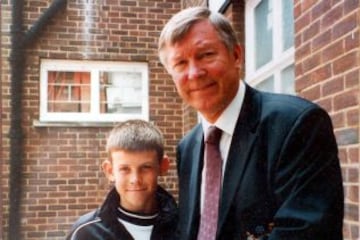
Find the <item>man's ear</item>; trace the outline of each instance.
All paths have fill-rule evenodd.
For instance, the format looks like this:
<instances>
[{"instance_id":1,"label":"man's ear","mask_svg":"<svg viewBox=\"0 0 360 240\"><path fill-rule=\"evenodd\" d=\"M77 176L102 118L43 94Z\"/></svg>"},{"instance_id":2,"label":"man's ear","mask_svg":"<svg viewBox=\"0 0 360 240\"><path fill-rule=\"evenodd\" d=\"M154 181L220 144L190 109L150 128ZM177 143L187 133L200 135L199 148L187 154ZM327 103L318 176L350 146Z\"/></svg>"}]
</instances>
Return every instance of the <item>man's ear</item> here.
<instances>
[{"instance_id":1,"label":"man's ear","mask_svg":"<svg viewBox=\"0 0 360 240\"><path fill-rule=\"evenodd\" d=\"M115 181L113 173L113 166L110 160L105 160L102 164L102 169L105 175L110 182L114 182Z\"/></svg>"},{"instance_id":2,"label":"man's ear","mask_svg":"<svg viewBox=\"0 0 360 240\"><path fill-rule=\"evenodd\" d=\"M170 163L169 159L167 155L164 155L164 156L160 163L160 176L162 176L166 175L167 172L169 168Z\"/></svg>"},{"instance_id":3,"label":"man's ear","mask_svg":"<svg viewBox=\"0 0 360 240\"><path fill-rule=\"evenodd\" d=\"M243 58L244 54L243 47L239 44L238 44L234 46L233 52L236 63L241 67L241 66L243 62Z\"/></svg>"}]
</instances>

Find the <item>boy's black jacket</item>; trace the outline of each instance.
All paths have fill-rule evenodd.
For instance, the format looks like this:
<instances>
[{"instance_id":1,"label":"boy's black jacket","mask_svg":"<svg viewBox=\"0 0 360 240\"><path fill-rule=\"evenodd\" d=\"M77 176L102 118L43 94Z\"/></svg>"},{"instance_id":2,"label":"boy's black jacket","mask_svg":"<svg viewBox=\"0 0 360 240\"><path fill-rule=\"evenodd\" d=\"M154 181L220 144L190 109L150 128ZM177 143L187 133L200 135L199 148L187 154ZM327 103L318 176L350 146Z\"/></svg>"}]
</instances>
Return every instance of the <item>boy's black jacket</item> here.
<instances>
[{"instance_id":1,"label":"boy's black jacket","mask_svg":"<svg viewBox=\"0 0 360 240\"><path fill-rule=\"evenodd\" d=\"M115 188L113 188L109 193L101 207L80 217L76 222L66 240L133 240L133 237L128 232L122 224L118 221L117 210L119 206L120 198ZM158 199L160 208L159 214L154 225L153 231L151 236L151 240L171 240L176 238L174 236L177 223L178 214L176 202L172 196L162 188L159 185L156 195Z\"/></svg>"}]
</instances>

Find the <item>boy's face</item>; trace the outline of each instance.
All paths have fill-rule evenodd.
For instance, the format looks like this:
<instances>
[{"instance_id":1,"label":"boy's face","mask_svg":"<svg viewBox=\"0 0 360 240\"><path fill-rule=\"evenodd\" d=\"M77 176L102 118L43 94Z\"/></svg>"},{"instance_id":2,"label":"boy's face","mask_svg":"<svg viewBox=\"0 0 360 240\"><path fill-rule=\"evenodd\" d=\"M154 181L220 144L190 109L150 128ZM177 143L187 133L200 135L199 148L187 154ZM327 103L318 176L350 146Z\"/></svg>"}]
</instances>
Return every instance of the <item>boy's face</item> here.
<instances>
[{"instance_id":1,"label":"boy's face","mask_svg":"<svg viewBox=\"0 0 360 240\"><path fill-rule=\"evenodd\" d=\"M150 151L134 152L120 150L111 152L112 163L106 160L103 164L103 169L109 180L115 182L115 187L121 198L120 205L125 209L133 212L144 213L150 213L154 212L156 205L155 194L157 187L157 179L161 172L161 168L156 151Z\"/></svg>"}]
</instances>

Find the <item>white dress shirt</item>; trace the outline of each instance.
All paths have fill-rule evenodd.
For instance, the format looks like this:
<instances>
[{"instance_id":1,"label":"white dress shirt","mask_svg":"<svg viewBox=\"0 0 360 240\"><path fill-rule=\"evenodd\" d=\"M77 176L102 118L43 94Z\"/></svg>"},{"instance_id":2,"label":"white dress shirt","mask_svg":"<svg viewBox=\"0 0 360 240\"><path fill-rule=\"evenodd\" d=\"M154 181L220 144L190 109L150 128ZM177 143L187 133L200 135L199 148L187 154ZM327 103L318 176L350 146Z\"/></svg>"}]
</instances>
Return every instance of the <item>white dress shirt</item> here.
<instances>
[{"instance_id":1,"label":"white dress shirt","mask_svg":"<svg viewBox=\"0 0 360 240\"><path fill-rule=\"evenodd\" d=\"M223 160L222 169L222 180L224 177L224 173L231 142L240 111L243 104L245 93L246 86L241 80L239 86L237 93L232 101L216 121L213 125L214 125L223 131L220 141L220 150L221 156ZM205 135L208 129L211 125L200 113L202 128ZM204 201L205 187L205 183L203 180L201 183L201 209L202 209ZM206 173L205 166L206 162L204 159L204 166L202 172L202 179L205 179ZM206 139L206 136L203 138Z\"/></svg>"}]
</instances>

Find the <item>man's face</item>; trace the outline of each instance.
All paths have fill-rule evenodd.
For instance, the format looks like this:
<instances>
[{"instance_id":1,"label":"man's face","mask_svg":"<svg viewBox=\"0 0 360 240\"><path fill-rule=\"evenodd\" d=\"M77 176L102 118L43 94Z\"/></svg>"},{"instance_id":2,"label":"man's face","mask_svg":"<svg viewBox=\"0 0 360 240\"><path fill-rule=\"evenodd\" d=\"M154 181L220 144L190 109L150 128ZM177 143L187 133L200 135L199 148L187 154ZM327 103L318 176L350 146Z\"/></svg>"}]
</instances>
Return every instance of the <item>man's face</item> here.
<instances>
[{"instance_id":1,"label":"man's face","mask_svg":"<svg viewBox=\"0 0 360 240\"><path fill-rule=\"evenodd\" d=\"M142 213L152 213L156 207L155 196L157 185L157 179L160 173L160 169L159 162L156 151L150 151L134 152L119 150L111 153L112 159L112 163L109 161L104 161L103 168L109 180L114 182L121 199L119 204L125 209L133 212Z\"/></svg>"},{"instance_id":2,"label":"man's face","mask_svg":"<svg viewBox=\"0 0 360 240\"><path fill-rule=\"evenodd\" d=\"M206 20L199 22L192 26L184 38L172 45L167 45L162 51L165 61L164 65L174 81L179 94L183 100L203 114L208 121L214 122L228 105L236 94L239 83L239 75L241 63L241 50L239 46L235 46L232 51L228 50L221 40L213 26Z\"/></svg>"}]
</instances>

